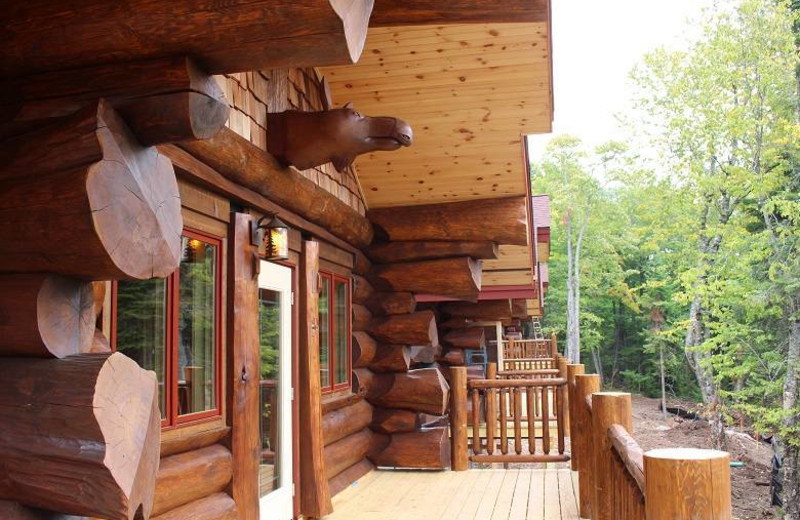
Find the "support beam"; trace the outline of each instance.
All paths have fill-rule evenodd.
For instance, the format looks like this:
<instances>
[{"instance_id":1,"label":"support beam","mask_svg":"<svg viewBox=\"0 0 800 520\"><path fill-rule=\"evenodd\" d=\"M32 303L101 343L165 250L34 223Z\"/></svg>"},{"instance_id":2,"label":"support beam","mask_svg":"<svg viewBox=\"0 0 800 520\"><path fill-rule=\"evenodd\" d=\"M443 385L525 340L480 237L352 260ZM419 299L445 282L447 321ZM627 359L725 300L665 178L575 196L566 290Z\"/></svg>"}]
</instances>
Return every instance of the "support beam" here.
<instances>
[{"instance_id":1,"label":"support beam","mask_svg":"<svg viewBox=\"0 0 800 520\"><path fill-rule=\"evenodd\" d=\"M382 319L378 318L373 320L370 330L371 335L378 341L391 344L404 345L438 345L438 334L434 314L430 311L420 311L409 314L393 315Z\"/></svg>"},{"instance_id":2,"label":"support beam","mask_svg":"<svg viewBox=\"0 0 800 520\"><path fill-rule=\"evenodd\" d=\"M469 328L452 330L446 333L443 338L443 343L450 348L463 349L474 349L479 350L484 348L486 344L485 331L484 327L471 327Z\"/></svg>"},{"instance_id":3,"label":"support beam","mask_svg":"<svg viewBox=\"0 0 800 520\"><path fill-rule=\"evenodd\" d=\"M370 258L377 263L385 264L468 256L477 259L497 259L499 250L497 244L491 241L473 242L427 241L403 241L375 244L367 251Z\"/></svg>"},{"instance_id":4,"label":"support beam","mask_svg":"<svg viewBox=\"0 0 800 520\"><path fill-rule=\"evenodd\" d=\"M35 120L69 115L103 98L118 110L139 141L145 146L191 139L205 139L211 137L224 127L229 113L229 106L217 81L208 74L203 72L187 57L171 57L161 59L104 65L80 69L39 74L0 82L0 92L4 92L0 106L0 112L13 114L12 118L16 122Z\"/></svg>"},{"instance_id":5,"label":"support beam","mask_svg":"<svg viewBox=\"0 0 800 520\"><path fill-rule=\"evenodd\" d=\"M375 405L387 408L400 408L437 415L442 415L446 412L449 395L449 387L438 368L425 368L410 371L406 373L384 374L376 374L373 381L373 385L367 394L367 399Z\"/></svg>"},{"instance_id":6,"label":"support beam","mask_svg":"<svg viewBox=\"0 0 800 520\"><path fill-rule=\"evenodd\" d=\"M0 337L4 338L0 346L0 356L55 357L59 358L90 351L95 333L95 316L93 286L98 285L56 275L38 274L23 275L0 275Z\"/></svg>"},{"instance_id":7,"label":"support beam","mask_svg":"<svg viewBox=\"0 0 800 520\"><path fill-rule=\"evenodd\" d=\"M451 450L447 427L439 427L417 432L393 434L388 446L383 450L369 457L376 466L383 467L421 469L445 469L450 466Z\"/></svg>"},{"instance_id":8,"label":"support beam","mask_svg":"<svg viewBox=\"0 0 800 520\"><path fill-rule=\"evenodd\" d=\"M50 125L0 142L0 240L3 244L3 253L0 257L0 272L52 272L96 280L121 279L144 279L169 276L178 266L180 261L182 221L177 183L171 163L153 148L145 148L139 145L122 120L108 104L102 100L89 107Z\"/></svg>"},{"instance_id":9,"label":"support beam","mask_svg":"<svg viewBox=\"0 0 800 520\"><path fill-rule=\"evenodd\" d=\"M496 321L510 318L512 313L512 307L509 299L503 299L499 300L486 300L473 303L469 302L450 302L444 303L439 306L440 310L451 317L462 318L485 321Z\"/></svg>"},{"instance_id":10,"label":"support beam","mask_svg":"<svg viewBox=\"0 0 800 520\"><path fill-rule=\"evenodd\" d=\"M425 293L457 298L470 301L476 301L481 289L481 261L466 257L453 258L396 264L388 264L376 266L373 270L373 276L389 286L393 290L400 292Z\"/></svg>"},{"instance_id":11,"label":"support beam","mask_svg":"<svg viewBox=\"0 0 800 520\"><path fill-rule=\"evenodd\" d=\"M153 372L143 370L131 359L119 353L107 354L83 354L60 359L4 359L0 365L0 379L4 383L0 396L0 464L3 468L3 476L0 480L0 500L14 500L24 505L72 514L118 520L148 519L151 515L159 457L160 422L157 381Z\"/></svg>"},{"instance_id":12,"label":"support beam","mask_svg":"<svg viewBox=\"0 0 800 520\"><path fill-rule=\"evenodd\" d=\"M411 363L411 355L408 347L397 345L379 345L377 349L376 355L372 362L368 365L373 372L407 372Z\"/></svg>"},{"instance_id":13,"label":"support beam","mask_svg":"<svg viewBox=\"0 0 800 520\"><path fill-rule=\"evenodd\" d=\"M366 305L374 315L382 316L383 315L406 314L415 312L416 306L416 302L413 294L409 292L379 292L374 294L367 300Z\"/></svg>"},{"instance_id":14,"label":"support beam","mask_svg":"<svg viewBox=\"0 0 800 520\"><path fill-rule=\"evenodd\" d=\"M211 139L181 143L181 147L231 181L250 189L310 221L324 227L339 238L357 247L365 247L372 241L373 231L369 221L336 197L292 169L281 167L274 158L231 130L226 128Z\"/></svg>"},{"instance_id":15,"label":"support beam","mask_svg":"<svg viewBox=\"0 0 800 520\"><path fill-rule=\"evenodd\" d=\"M151 2L140 0L127 4L97 0L84 0L77 4L50 0L34 0L5 6L0 11L0 42L6 51L0 65L0 75L7 77L25 75L43 71L75 68L119 61L132 61L179 54L194 56L200 65L213 74L231 73L291 66L345 65L356 62L362 51L373 2L369 0L315 0L303 2L289 2L230 0L221 8L212 4L204 5L192 0L177 0L169 2Z\"/></svg>"},{"instance_id":16,"label":"support beam","mask_svg":"<svg viewBox=\"0 0 800 520\"><path fill-rule=\"evenodd\" d=\"M549 0L503 0L498 3L488 4L483 0L455 0L433 4L428 0L381 0L376 3L370 22L370 26L377 27L413 25L438 25L480 23L544 23L550 20Z\"/></svg>"},{"instance_id":17,"label":"support beam","mask_svg":"<svg viewBox=\"0 0 800 520\"><path fill-rule=\"evenodd\" d=\"M376 235L387 241L427 241L432 240L455 241L492 241L499 244L528 245L527 218L527 199L523 196L501 198L481 199L460 202L381 208L370 210L367 215L376 227Z\"/></svg>"}]
</instances>

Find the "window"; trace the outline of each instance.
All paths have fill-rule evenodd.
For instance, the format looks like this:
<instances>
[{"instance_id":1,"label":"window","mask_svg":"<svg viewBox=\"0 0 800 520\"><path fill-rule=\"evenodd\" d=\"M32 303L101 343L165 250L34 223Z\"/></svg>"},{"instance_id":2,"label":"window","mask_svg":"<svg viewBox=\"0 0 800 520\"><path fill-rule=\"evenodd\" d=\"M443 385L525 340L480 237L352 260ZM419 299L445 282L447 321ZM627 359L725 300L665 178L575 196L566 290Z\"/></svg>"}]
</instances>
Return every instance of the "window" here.
<instances>
[{"instance_id":1,"label":"window","mask_svg":"<svg viewBox=\"0 0 800 520\"><path fill-rule=\"evenodd\" d=\"M319 299L321 388L323 392L336 390L350 387L351 357L351 323L350 280L339 276L321 272L321 279L322 285Z\"/></svg>"},{"instance_id":2,"label":"window","mask_svg":"<svg viewBox=\"0 0 800 520\"><path fill-rule=\"evenodd\" d=\"M114 348L132 358L144 368L155 371L158 380L161 415L163 426L171 426L221 414L221 380L221 240L186 229L182 241L182 256L179 269L167 278L142 281L120 281L115 284L115 322L112 336Z\"/></svg>"}]
</instances>

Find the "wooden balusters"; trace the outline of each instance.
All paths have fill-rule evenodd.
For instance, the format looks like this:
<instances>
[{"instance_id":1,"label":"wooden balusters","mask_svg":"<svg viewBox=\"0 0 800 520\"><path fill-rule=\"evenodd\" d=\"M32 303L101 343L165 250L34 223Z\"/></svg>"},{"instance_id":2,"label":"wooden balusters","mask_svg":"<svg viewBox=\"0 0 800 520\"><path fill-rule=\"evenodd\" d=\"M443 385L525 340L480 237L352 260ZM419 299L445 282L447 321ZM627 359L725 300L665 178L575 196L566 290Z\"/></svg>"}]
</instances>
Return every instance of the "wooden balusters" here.
<instances>
[{"instance_id":1,"label":"wooden balusters","mask_svg":"<svg viewBox=\"0 0 800 520\"><path fill-rule=\"evenodd\" d=\"M480 395L478 389L472 389L471 393L472 403L472 414L473 436L473 447L472 449L473 453L479 453L481 450L481 444L480 427L481 423L480 418Z\"/></svg>"},{"instance_id":2,"label":"wooden balusters","mask_svg":"<svg viewBox=\"0 0 800 520\"><path fill-rule=\"evenodd\" d=\"M549 402L549 389L545 387L541 389L541 406L542 428L542 437L543 451L546 456L550 453L550 433Z\"/></svg>"},{"instance_id":3,"label":"wooden balusters","mask_svg":"<svg viewBox=\"0 0 800 520\"><path fill-rule=\"evenodd\" d=\"M529 443L528 450L531 455L535 453L536 435L535 423L536 413L536 402L537 398L536 389L532 387L526 388L527 408L528 445Z\"/></svg>"},{"instance_id":4,"label":"wooden balusters","mask_svg":"<svg viewBox=\"0 0 800 520\"><path fill-rule=\"evenodd\" d=\"M514 410L513 414L515 443L514 444L516 454L520 455L522 451L521 421L522 417L522 403L521 388L513 388L513 406Z\"/></svg>"}]
</instances>

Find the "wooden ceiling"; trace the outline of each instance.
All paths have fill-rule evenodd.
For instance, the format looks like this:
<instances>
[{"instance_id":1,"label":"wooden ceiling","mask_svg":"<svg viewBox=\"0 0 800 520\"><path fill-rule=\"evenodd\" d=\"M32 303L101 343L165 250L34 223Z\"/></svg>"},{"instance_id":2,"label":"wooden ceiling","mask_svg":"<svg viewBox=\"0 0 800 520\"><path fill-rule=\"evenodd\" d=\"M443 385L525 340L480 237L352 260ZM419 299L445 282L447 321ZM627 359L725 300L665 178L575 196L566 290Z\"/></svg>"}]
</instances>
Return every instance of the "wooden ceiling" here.
<instances>
[{"instance_id":1,"label":"wooden ceiling","mask_svg":"<svg viewBox=\"0 0 800 520\"><path fill-rule=\"evenodd\" d=\"M358 157L357 164L360 181L370 208L525 194L527 179L523 162L522 135L550 131L552 118L551 61L548 29L549 23L545 22L389 27L370 27L361 60L355 65L323 68L335 100L340 104L350 101L364 114L396 116L409 122L414 130L414 145L392 153L378 152Z\"/></svg>"}]
</instances>

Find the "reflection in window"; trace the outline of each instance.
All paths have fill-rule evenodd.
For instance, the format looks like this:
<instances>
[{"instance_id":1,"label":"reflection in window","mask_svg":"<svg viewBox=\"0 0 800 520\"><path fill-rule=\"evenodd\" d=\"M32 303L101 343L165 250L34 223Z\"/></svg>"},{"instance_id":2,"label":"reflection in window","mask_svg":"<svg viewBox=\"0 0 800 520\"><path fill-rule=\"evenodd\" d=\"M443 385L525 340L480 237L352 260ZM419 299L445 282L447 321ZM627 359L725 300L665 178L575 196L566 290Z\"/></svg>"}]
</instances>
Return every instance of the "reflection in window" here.
<instances>
[{"instance_id":1,"label":"reflection in window","mask_svg":"<svg viewBox=\"0 0 800 520\"><path fill-rule=\"evenodd\" d=\"M322 284L319 302L321 386L323 391L330 391L348 387L350 380L350 325L351 321L350 308L350 280L336 275L321 273Z\"/></svg>"},{"instance_id":2,"label":"reflection in window","mask_svg":"<svg viewBox=\"0 0 800 520\"><path fill-rule=\"evenodd\" d=\"M159 404L162 419L166 418L165 386L166 314L167 282L163 278L143 281L119 281L117 287L117 315L116 338L117 351L123 353L135 361L144 369L155 371L159 387Z\"/></svg>"},{"instance_id":3,"label":"reflection in window","mask_svg":"<svg viewBox=\"0 0 800 520\"><path fill-rule=\"evenodd\" d=\"M322 285L319 297L319 319L320 341L320 367L321 387L324 389L331 386L331 381L330 330L330 279L325 277L322 280Z\"/></svg>"},{"instance_id":4,"label":"reflection in window","mask_svg":"<svg viewBox=\"0 0 800 520\"><path fill-rule=\"evenodd\" d=\"M278 427L280 423L279 394L279 376L281 320L280 292L261 288L259 292L260 379L261 399L260 417L261 451L259 478L260 496L264 496L280 487L279 444Z\"/></svg>"},{"instance_id":5,"label":"reflection in window","mask_svg":"<svg viewBox=\"0 0 800 520\"><path fill-rule=\"evenodd\" d=\"M348 382L349 369L348 365L349 337L349 330L348 295L349 283L335 279L334 320L334 355L335 359L334 364L335 368L334 385L338 385Z\"/></svg>"},{"instance_id":6,"label":"reflection in window","mask_svg":"<svg viewBox=\"0 0 800 520\"><path fill-rule=\"evenodd\" d=\"M179 415L212 410L216 408L216 291L217 255L216 246L194 238L183 237L183 252L179 272L178 359Z\"/></svg>"}]
</instances>

